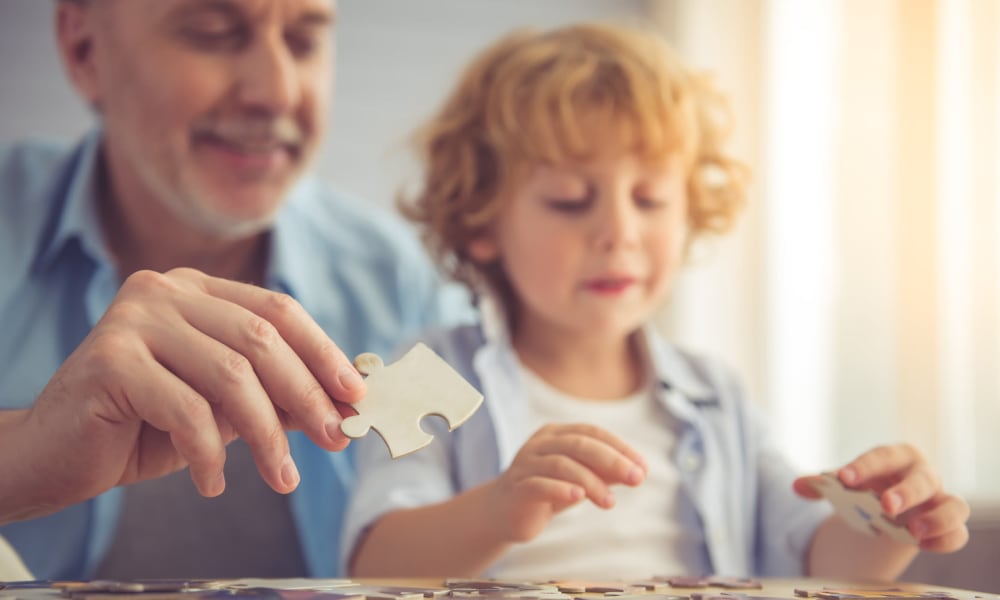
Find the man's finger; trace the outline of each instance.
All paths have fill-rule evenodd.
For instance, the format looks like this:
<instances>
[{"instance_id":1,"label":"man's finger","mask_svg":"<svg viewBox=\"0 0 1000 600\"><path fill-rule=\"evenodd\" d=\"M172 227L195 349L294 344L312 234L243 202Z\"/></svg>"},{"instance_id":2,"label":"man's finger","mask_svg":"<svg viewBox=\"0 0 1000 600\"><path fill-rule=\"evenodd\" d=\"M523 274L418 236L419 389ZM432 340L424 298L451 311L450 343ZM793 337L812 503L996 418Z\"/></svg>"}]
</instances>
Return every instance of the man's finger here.
<instances>
[{"instance_id":1,"label":"man's finger","mask_svg":"<svg viewBox=\"0 0 1000 600\"><path fill-rule=\"evenodd\" d=\"M149 333L147 343L155 359L198 393L199 397L217 405L242 439L246 441L259 471L266 482L278 493L288 493L298 485L299 475L290 454L286 435L271 401L257 377L252 364L243 356L231 348L188 325L172 327L168 325ZM206 403L205 410L211 414L210 408Z\"/></svg>"},{"instance_id":2,"label":"man's finger","mask_svg":"<svg viewBox=\"0 0 1000 600\"><path fill-rule=\"evenodd\" d=\"M143 433L139 450L131 458L123 477L128 482L159 476L177 469L177 454L188 464L192 479L202 496L211 497L221 494L225 487L223 470L225 462L225 446L215 421L212 408L205 398L149 356L140 359L145 365L140 371L143 376L122 382L131 406L137 417L163 434L147 431Z\"/></svg>"},{"instance_id":3,"label":"man's finger","mask_svg":"<svg viewBox=\"0 0 1000 600\"><path fill-rule=\"evenodd\" d=\"M289 345L276 327L259 315L241 306L213 296L188 296L181 300L180 310L185 319L197 330L227 346L246 358L271 401L286 412L293 423L304 431L318 445L330 451L342 450L348 443L340 428L342 417L324 388Z\"/></svg>"},{"instance_id":4,"label":"man's finger","mask_svg":"<svg viewBox=\"0 0 1000 600\"><path fill-rule=\"evenodd\" d=\"M210 294L242 306L262 317L275 326L284 339L331 396L339 401L351 403L359 400L366 395L366 384L349 359L292 297L255 286L216 278L205 277L199 282L203 289Z\"/></svg>"}]
</instances>

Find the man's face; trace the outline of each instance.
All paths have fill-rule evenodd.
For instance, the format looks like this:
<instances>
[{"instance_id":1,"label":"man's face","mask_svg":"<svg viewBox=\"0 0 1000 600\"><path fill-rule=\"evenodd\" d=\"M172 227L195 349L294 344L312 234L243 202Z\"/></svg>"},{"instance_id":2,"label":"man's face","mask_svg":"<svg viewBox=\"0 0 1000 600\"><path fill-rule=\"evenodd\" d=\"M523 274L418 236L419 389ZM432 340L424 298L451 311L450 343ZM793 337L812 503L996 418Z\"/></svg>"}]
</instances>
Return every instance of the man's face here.
<instances>
[{"instance_id":1,"label":"man's face","mask_svg":"<svg viewBox=\"0 0 1000 600\"><path fill-rule=\"evenodd\" d=\"M270 222L291 187L317 149L323 133L333 77L333 0L92 0L84 5L92 35L92 87L79 86L101 113L106 131L105 155L117 202L135 214L161 214L163 218L212 236L233 238L258 232Z\"/></svg>"}]
</instances>

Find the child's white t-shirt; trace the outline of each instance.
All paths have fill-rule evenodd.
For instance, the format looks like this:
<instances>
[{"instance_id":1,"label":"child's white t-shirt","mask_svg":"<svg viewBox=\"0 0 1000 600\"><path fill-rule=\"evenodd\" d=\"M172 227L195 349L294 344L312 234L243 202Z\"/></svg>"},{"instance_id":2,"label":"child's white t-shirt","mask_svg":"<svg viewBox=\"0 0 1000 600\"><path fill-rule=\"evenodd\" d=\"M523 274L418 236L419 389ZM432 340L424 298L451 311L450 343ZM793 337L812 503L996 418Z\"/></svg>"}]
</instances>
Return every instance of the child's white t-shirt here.
<instances>
[{"instance_id":1,"label":"child's white t-shirt","mask_svg":"<svg viewBox=\"0 0 1000 600\"><path fill-rule=\"evenodd\" d=\"M684 560L696 540L687 540L677 512L680 480L671 459L676 441L675 424L665 409L654 397L652 383L633 395L613 401L595 401L574 397L557 390L521 364L520 371L527 396L528 430L535 431L548 423L585 423L598 425L617 435L639 452L648 462L648 476L640 486L613 485L611 489L617 500L612 509L601 509L586 499L556 515L539 536L529 542L515 545L490 571L493 576L504 579L532 581L556 578L593 579L593 573L613 573L622 578L646 579L652 576L687 573L691 570Z\"/></svg>"},{"instance_id":2,"label":"child's white t-shirt","mask_svg":"<svg viewBox=\"0 0 1000 600\"><path fill-rule=\"evenodd\" d=\"M23 581L35 579L34 578L18 554L1 535L0 537L0 581Z\"/></svg>"}]
</instances>

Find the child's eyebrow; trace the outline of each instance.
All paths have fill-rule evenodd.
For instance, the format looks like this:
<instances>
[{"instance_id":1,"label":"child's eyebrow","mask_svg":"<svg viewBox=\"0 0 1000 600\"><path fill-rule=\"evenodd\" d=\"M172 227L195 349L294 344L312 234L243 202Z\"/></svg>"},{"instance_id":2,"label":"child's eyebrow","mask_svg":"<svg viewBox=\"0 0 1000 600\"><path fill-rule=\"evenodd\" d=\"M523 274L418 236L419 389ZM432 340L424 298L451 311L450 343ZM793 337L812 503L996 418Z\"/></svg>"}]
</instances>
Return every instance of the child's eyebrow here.
<instances>
[{"instance_id":1,"label":"child's eyebrow","mask_svg":"<svg viewBox=\"0 0 1000 600\"><path fill-rule=\"evenodd\" d=\"M302 15L296 20L296 24L299 25L323 27L332 25L336 20L336 15L332 12L316 10L310 10Z\"/></svg>"}]
</instances>

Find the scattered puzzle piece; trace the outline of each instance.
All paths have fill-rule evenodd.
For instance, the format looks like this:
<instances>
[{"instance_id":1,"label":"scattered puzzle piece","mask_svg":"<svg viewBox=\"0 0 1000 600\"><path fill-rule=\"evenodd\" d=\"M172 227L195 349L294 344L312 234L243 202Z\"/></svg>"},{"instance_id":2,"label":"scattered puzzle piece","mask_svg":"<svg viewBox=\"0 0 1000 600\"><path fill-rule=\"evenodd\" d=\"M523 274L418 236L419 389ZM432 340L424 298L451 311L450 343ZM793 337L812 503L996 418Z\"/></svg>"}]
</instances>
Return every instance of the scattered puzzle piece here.
<instances>
[{"instance_id":1,"label":"scattered puzzle piece","mask_svg":"<svg viewBox=\"0 0 1000 600\"><path fill-rule=\"evenodd\" d=\"M688 596L676 596L672 594L651 593L633 594L628 594L604 593L605 598L610 598L614 600L688 600ZM593 600L593 598L588 596L577 596L574 600Z\"/></svg>"},{"instance_id":2,"label":"scattered puzzle piece","mask_svg":"<svg viewBox=\"0 0 1000 600\"><path fill-rule=\"evenodd\" d=\"M350 438L361 438L371 429L375 429L386 444L393 459L425 447L434 438L420 427L421 418L428 415L439 415L447 420L450 431L462 424L477 410L484 397L440 357L424 344L418 343L395 363L385 366L377 355L366 353L358 356L354 362L361 373L367 376L368 395L352 406L358 413L343 420L340 428Z\"/></svg>"},{"instance_id":3,"label":"scattered puzzle piece","mask_svg":"<svg viewBox=\"0 0 1000 600\"><path fill-rule=\"evenodd\" d=\"M898 588L870 587L848 588L837 588L825 587L819 590L804 588L794 588L795 596L806 598L812 597L824 600L855 600L859 599L872 600L876 599L883 600L953 600L954 596L947 592L930 590L926 591L915 591Z\"/></svg>"},{"instance_id":4,"label":"scattered puzzle piece","mask_svg":"<svg viewBox=\"0 0 1000 600\"><path fill-rule=\"evenodd\" d=\"M664 582L673 588L704 588L709 586L708 577L702 576L654 576L651 580Z\"/></svg>"},{"instance_id":5,"label":"scattered puzzle piece","mask_svg":"<svg viewBox=\"0 0 1000 600\"><path fill-rule=\"evenodd\" d=\"M646 590L645 584L633 584L620 581L610 581L606 582L596 581L582 581L558 580L552 582L560 592L568 594L593 593L610 594L631 594L641 592Z\"/></svg>"},{"instance_id":6,"label":"scattered puzzle piece","mask_svg":"<svg viewBox=\"0 0 1000 600\"><path fill-rule=\"evenodd\" d=\"M879 500L871 491L850 489L844 486L834 473L823 473L812 481L814 489L832 503L837 513L849 526L858 531L870 535L885 535L900 543L913 544L918 543L906 527L898 524L883 512Z\"/></svg>"},{"instance_id":7,"label":"scattered puzzle piece","mask_svg":"<svg viewBox=\"0 0 1000 600\"><path fill-rule=\"evenodd\" d=\"M711 586L721 587L727 589L762 589L762 583L758 580L749 578L718 576L708 577L708 584Z\"/></svg>"},{"instance_id":8,"label":"scattered puzzle piece","mask_svg":"<svg viewBox=\"0 0 1000 600\"><path fill-rule=\"evenodd\" d=\"M383 586L376 581L280 579L100 581L89 582L69 581L0 582L0 600L805 600L1000 600L1000 596L959 590L943 591L921 585L904 584L890 587L883 584L850 584L819 588L799 587L791 595L785 582L762 580L762 591L720 590L721 584L747 584L754 581L738 578L705 576L701 577L657 578L638 583L634 581L561 581L566 586L591 590L611 588L638 588L646 591L602 592L590 591L571 596L558 592L556 582L507 581L484 579L449 579L445 587L399 586L388 580ZM703 584L707 589L671 592L651 592L650 587L665 586L664 579L673 579L677 583Z\"/></svg>"},{"instance_id":9,"label":"scattered puzzle piece","mask_svg":"<svg viewBox=\"0 0 1000 600\"><path fill-rule=\"evenodd\" d=\"M239 579L228 579L207 581L200 584L200 586L209 589L222 589L233 590L264 587L279 588L283 590L296 590L301 589L318 591L332 589L338 590L341 588L359 585L349 579L296 578L269 579L263 578L241 578Z\"/></svg>"}]
</instances>

